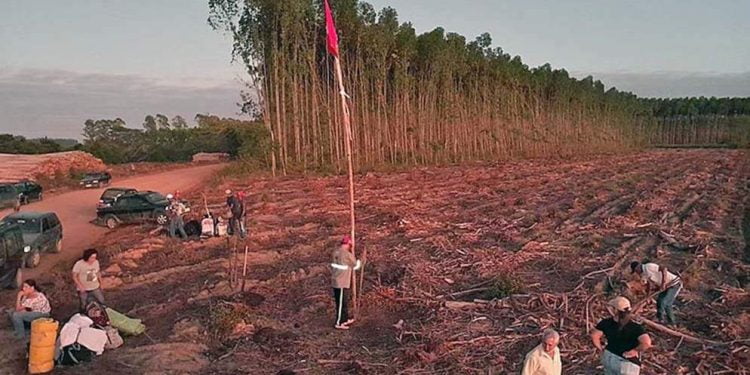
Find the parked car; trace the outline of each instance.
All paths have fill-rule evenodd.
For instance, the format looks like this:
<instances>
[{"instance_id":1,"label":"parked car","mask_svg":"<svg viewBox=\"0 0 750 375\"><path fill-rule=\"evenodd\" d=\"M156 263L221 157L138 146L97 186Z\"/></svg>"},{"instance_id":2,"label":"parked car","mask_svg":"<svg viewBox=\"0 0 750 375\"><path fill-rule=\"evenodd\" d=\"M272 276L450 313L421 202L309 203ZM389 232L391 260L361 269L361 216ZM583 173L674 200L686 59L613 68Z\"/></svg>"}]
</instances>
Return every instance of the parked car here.
<instances>
[{"instance_id":1,"label":"parked car","mask_svg":"<svg viewBox=\"0 0 750 375\"><path fill-rule=\"evenodd\" d=\"M30 247L23 244L22 232L18 225L10 223L0 222L0 287L5 288L20 288L23 282L22 269L24 262L24 256L26 252L30 251Z\"/></svg>"},{"instance_id":2,"label":"parked car","mask_svg":"<svg viewBox=\"0 0 750 375\"><path fill-rule=\"evenodd\" d=\"M85 174L79 184L85 187L83 188L95 187L97 188L102 186L106 186L110 184L112 178L110 172L91 172Z\"/></svg>"},{"instance_id":3,"label":"parked car","mask_svg":"<svg viewBox=\"0 0 750 375\"><path fill-rule=\"evenodd\" d=\"M21 197L21 204L28 204L32 200L43 200L43 187L35 182L28 180L23 180L14 184L17 192Z\"/></svg>"},{"instance_id":4,"label":"parked car","mask_svg":"<svg viewBox=\"0 0 750 375\"><path fill-rule=\"evenodd\" d=\"M97 209L97 222L113 229L121 224L134 223L155 222L160 225L164 225L168 223L167 210L169 202L165 196L159 193L151 191L143 191L139 192L129 193L118 196L110 206L101 207Z\"/></svg>"},{"instance_id":5,"label":"parked car","mask_svg":"<svg viewBox=\"0 0 750 375\"><path fill-rule=\"evenodd\" d=\"M0 209L10 207L14 207L19 198L19 194L16 188L13 184L9 184L0 184Z\"/></svg>"},{"instance_id":6,"label":"parked car","mask_svg":"<svg viewBox=\"0 0 750 375\"><path fill-rule=\"evenodd\" d=\"M31 248L25 255L24 263L26 267L32 268L38 266L41 260L41 254L44 252L52 252L57 253L62 251L63 228L58 216L52 212L38 212L27 211L14 213L3 218L3 222L17 225L21 230L24 244Z\"/></svg>"},{"instance_id":7,"label":"parked car","mask_svg":"<svg viewBox=\"0 0 750 375\"><path fill-rule=\"evenodd\" d=\"M127 194L136 193L138 190L131 188L122 188L118 187L116 188L108 188L103 192L97 205L97 209L105 207L111 206L118 197Z\"/></svg>"}]
</instances>

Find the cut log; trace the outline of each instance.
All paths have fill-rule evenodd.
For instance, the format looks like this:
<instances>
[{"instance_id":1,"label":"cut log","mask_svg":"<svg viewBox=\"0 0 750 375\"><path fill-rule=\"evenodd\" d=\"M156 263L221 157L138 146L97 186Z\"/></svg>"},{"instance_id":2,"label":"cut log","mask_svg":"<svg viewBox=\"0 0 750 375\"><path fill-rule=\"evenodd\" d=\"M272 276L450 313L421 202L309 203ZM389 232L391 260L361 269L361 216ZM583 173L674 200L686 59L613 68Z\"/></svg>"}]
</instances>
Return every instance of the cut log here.
<instances>
[{"instance_id":1,"label":"cut log","mask_svg":"<svg viewBox=\"0 0 750 375\"><path fill-rule=\"evenodd\" d=\"M638 319L643 323L651 328L663 333L678 337L688 342L705 345L727 345L727 343L720 342L706 339L698 338L672 329L665 326L644 318Z\"/></svg>"}]
</instances>

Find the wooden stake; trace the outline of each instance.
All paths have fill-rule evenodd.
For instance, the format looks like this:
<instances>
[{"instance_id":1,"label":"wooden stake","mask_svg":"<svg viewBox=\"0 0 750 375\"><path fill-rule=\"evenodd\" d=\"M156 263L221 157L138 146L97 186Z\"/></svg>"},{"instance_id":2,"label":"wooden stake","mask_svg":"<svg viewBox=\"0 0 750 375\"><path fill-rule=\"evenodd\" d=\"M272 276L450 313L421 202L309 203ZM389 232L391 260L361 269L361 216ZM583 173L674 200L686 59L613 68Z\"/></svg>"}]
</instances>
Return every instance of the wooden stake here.
<instances>
[{"instance_id":1,"label":"wooden stake","mask_svg":"<svg viewBox=\"0 0 750 375\"><path fill-rule=\"evenodd\" d=\"M246 244L244 251L243 274L242 272L243 278L241 288L241 292L243 292L243 294L245 290L246 278L247 256L248 256L248 247Z\"/></svg>"}]
</instances>

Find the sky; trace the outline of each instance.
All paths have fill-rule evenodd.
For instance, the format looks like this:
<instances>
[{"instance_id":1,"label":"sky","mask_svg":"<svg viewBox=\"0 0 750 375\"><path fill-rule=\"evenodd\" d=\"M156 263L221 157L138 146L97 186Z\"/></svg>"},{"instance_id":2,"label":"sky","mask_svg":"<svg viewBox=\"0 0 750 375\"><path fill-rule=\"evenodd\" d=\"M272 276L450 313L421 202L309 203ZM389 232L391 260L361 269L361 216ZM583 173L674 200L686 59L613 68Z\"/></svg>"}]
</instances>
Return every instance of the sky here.
<instances>
[{"instance_id":1,"label":"sky","mask_svg":"<svg viewBox=\"0 0 750 375\"><path fill-rule=\"evenodd\" d=\"M2 0L0 7L0 131L32 137L42 136L79 138L84 120L122 117L130 126L139 127L147 114L180 115L191 121L198 112L239 117L237 104L244 77L242 67L231 63L231 39L207 26L207 0L34 0ZM411 21L419 33L439 26L472 39L485 31L493 35L493 44L512 55L520 55L527 65L536 66L548 63L581 78L591 74L606 85L647 97L714 96L750 96L750 21L750 1L738 0L697 1L693 0L511 0L370 0L377 10L389 5L398 11L400 21Z\"/></svg>"}]
</instances>

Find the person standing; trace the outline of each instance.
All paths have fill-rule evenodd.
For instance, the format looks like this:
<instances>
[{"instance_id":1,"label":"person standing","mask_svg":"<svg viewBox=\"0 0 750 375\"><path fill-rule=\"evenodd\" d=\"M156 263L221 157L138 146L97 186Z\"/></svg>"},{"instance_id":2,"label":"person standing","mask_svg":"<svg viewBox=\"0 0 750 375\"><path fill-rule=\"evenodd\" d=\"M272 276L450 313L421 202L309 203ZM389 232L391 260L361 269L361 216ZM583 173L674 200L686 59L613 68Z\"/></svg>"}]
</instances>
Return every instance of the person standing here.
<instances>
[{"instance_id":1,"label":"person standing","mask_svg":"<svg viewBox=\"0 0 750 375\"><path fill-rule=\"evenodd\" d=\"M167 199L169 200L170 204L168 208L170 219L169 233L170 237L176 237L178 232L182 239L187 239L187 235L184 228L184 223L183 216L186 210L185 206L177 199L171 194L167 194Z\"/></svg>"},{"instance_id":2,"label":"person standing","mask_svg":"<svg viewBox=\"0 0 750 375\"><path fill-rule=\"evenodd\" d=\"M13 325L15 336L20 339L27 339L27 334L24 324L29 323L39 318L45 317L49 317L51 309L48 299L38 288L35 280L29 279L24 282L21 289L17 294L15 310L9 311L9 317Z\"/></svg>"},{"instance_id":3,"label":"person standing","mask_svg":"<svg viewBox=\"0 0 750 375\"><path fill-rule=\"evenodd\" d=\"M349 325L353 323L354 319L348 316L348 305L349 290L351 286L352 271L359 269L361 265L359 260L356 260L352 252L352 242L351 237L345 236L338 247L332 253L332 281L333 295L335 306L335 328L345 330L349 329Z\"/></svg>"},{"instance_id":4,"label":"person standing","mask_svg":"<svg viewBox=\"0 0 750 375\"><path fill-rule=\"evenodd\" d=\"M229 234L234 235L239 234L241 238L245 238L242 229L241 221L244 214L244 206L238 197L231 190L227 189L224 193L227 195L227 199L226 203L229 209L231 216L229 223Z\"/></svg>"},{"instance_id":5,"label":"person standing","mask_svg":"<svg viewBox=\"0 0 750 375\"><path fill-rule=\"evenodd\" d=\"M631 321L631 308L630 301L626 298L621 296L613 299L608 303L608 309L612 317L600 321L590 334L593 344L598 350L603 351L601 359L605 375L639 375L641 367L640 357L642 353L652 346L650 337L641 325ZM606 348L602 343L602 337L606 338Z\"/></svg>"},{"instance_id":6,"label":"person standing","mask_svg":"<svg viewBox=\"0 0 750 375\"><path fill-rule=\"evenodd\" d=\"M105 300L100 282L101 278L100 267L98 260L98 251L90 248L85 250L81 259L76 262L72 271L72 277L79 295L81 311L85 311L86 305L88 301L88 297L91 296L101 304L105 304Z\"/></svg>"},{"instance_id":7,"label":"person standing","mask_svg":"<svg viewBox=\"0 0 750 375\"><path fill-rule=\"evenodd\" d=\"M653 288L657 288L660 292L657 297L657 311L656 316L659 321L668 325L672 325L676 324L673 309L673 305L677 297L683 286L680 278L676 275L668 271L667 268L654 263L648 263L642 264L634 260L630 265L632 273L638 274L641 279L647 286L647 295L651 294Z\"/></svg>"},{"instance_id":8,"label":"person standing","mask_svg":"<svg viewBox=\"0 0 750 375\"><path fill-rule=\"evenodd\" d=\"M20 211L23 200L23 194L18 194L14 203L14 209L13 207L14 212L18 212Z\"/></svg>"},{"instance_id":9,"label":"person standing","mask_svg":"<svg viewBox=\"0 0 750 375\"><path fill-rule=\"evenodd\" d=\"M560 337L558 333L553 329L548 329L543 332L540 345L538 345L526 355L521 375L561 375L562 367L558 345Z\"/></svg>"}]
</instances>

